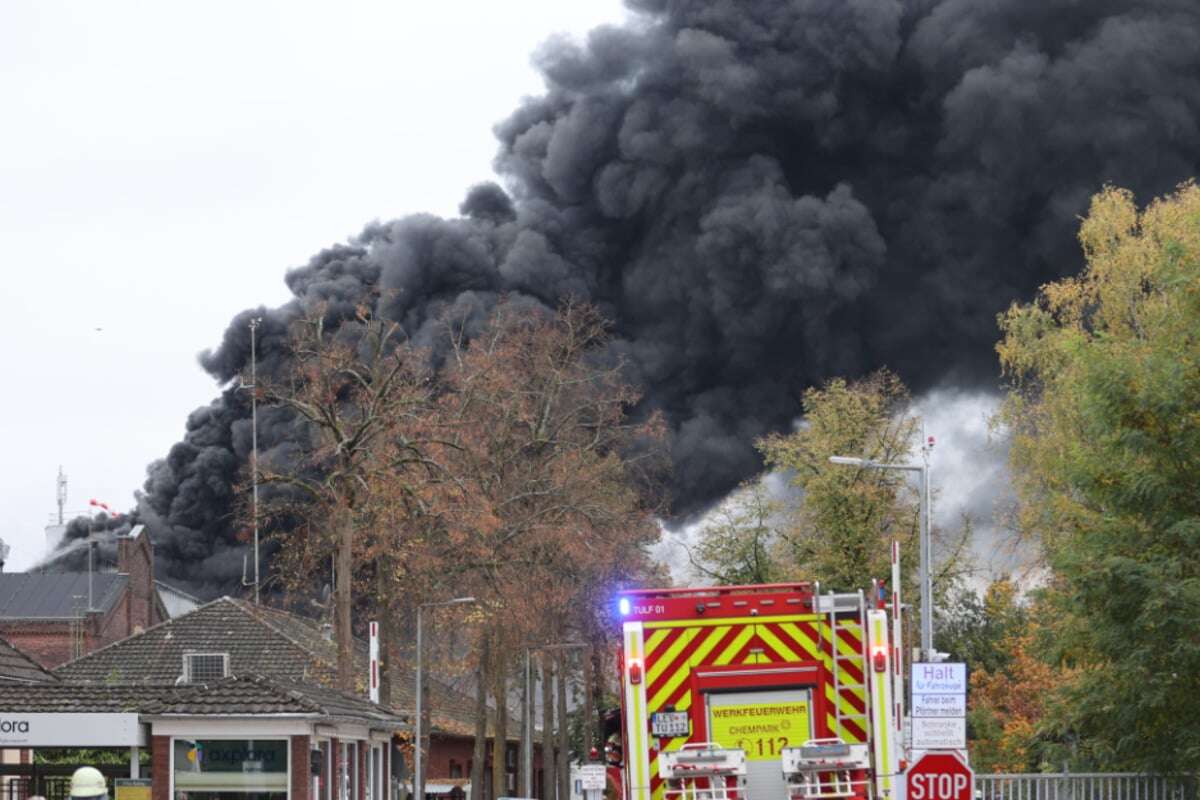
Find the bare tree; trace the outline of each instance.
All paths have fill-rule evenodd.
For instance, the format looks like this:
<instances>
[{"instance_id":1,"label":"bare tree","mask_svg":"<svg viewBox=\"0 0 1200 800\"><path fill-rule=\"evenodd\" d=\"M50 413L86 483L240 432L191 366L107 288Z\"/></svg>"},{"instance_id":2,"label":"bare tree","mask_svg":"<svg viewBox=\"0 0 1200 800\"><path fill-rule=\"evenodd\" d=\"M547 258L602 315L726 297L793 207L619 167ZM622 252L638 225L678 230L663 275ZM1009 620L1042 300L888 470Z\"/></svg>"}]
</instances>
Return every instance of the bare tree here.
<instances>
[{"instance_id":1,"label":"bare tree","mask_svg":"<svg viewBox=\"0 0 1200 800\"><path fill-rule=\"evenodd\" d=\"M291 334L293 357L287 373L259 383L265 402L288 411L308 427L312 447L309 460L287 466L267 464L263 470L264 480L293 488L310 522L321 522L333 535L293 543L309 553L335 554L335 625L338 645L337 678L339 687L348 690L354 686L352 615L354 579L360 565L355 560L355 548L359 530L372 513L372 472L382 470L397 474L415 465L435 472L439 467L423 454L420 436L410 432L424 430L433 395L419 355L401 344L398 325L371 318L364 309L359 316L331 333L320 310L293 322ZM379 458L386 441L387 458Z\"/></svg>"}]
</instances>

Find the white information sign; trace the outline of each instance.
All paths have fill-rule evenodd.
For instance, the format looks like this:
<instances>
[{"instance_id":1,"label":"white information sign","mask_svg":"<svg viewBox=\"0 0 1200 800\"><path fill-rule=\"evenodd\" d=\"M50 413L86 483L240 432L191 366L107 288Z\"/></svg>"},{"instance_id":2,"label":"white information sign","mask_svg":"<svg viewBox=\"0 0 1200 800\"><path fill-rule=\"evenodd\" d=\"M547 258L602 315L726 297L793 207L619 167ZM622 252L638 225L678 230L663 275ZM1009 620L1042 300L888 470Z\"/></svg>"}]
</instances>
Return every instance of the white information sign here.
<instances>
[{"instance_id":1,"label":"white information sign","mask_svg":"<svg viewBox=\"0 0 1200 800\"><path fill-rule=\"evenodd\" d=\"M914 663L911 667L911 690L913 695L924 694L966 694L966 667L965 663Z\"/></svg>"},{"instance_id":2,"label":"white information sign","mask_svg":"<svg viewBox=\"0 0 1200 800\"><path fill-rule=\"evenodd\" d=\"M586 764L578 768L577 776L580 782L580 787L583 791L594 790L605 790L607 783L606 767L601 764Z\"/></svg>"},{"instance_id":3,"label":"white information sign","mask_svg":"<svg viewBox=\"0 0 1200 800\"><path fill-rule=\"evenodd\" d=\"M148 744L136 713L17 713L0 711L0 747L118 747L143 746Z\"/></svg>"},{"instance_id":4,"label":"white information sign","mask_svg":"<svg viewBox=\"0 0 1200 800\"><path fill-rule=\"evenodd\" d=\"M966 726L964 717L913 717L912 722L912 748L916 750L961 749L966 748Z\"/></svg>"},{"instance_id":5,"label":"white information sign","mask_svg":"<svg viewBox=\"0 0 1200 800\"><path fill-rule=\"evenodd\" d=\"M914 694L912 702L912 717L965 717L966 709L966 700L964 694Z\"/></svg>"}]
</instances>

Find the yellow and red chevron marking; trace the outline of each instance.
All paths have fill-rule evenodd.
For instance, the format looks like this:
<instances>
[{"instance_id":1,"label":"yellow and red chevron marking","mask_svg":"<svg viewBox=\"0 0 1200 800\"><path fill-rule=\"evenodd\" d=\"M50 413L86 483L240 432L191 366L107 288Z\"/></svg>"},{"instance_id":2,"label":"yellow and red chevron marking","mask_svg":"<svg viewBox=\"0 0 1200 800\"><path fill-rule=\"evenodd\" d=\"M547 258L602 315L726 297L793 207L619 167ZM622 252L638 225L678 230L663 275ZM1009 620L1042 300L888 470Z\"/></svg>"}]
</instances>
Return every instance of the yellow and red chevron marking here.
<instances>
[{"instance_id":1,"label":"yellow and red chevron marking","mask_svg":"<svg viewBox=\"0 0 1200 800\"><path fill-rule=\"evenodd\" d=\"M695 700L691 693L690 676L696 667L738 664L781 664L816 661L824 665L828 674L832 674L834 640L827 616L806 615L768 618L716 619L700 621L645 622L645 671L647 714L652 714L671 705L676 711L688 711ZM866 705L862 653L862 632L856 620L839 620L837 626L839 691L835 694L832 682L821 688L826 699L827 729L849 742L865 742ZM657 764L658 749L650 748L651 791L653 800L663 800L664 790ZM687 743L685 737L669 740L665 749L672 752ZM839 726L833 711L834 702L840 707L844 716Z\"/></svg>"}]
</instances>

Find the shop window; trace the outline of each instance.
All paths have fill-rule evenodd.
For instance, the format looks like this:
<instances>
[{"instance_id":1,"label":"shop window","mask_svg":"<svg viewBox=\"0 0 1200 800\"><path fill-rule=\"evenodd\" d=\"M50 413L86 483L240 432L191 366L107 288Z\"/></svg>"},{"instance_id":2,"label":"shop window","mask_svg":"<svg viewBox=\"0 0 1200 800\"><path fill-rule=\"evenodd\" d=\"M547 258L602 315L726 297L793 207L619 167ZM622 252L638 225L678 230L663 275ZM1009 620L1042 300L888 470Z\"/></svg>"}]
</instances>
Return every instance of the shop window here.
<instances>
[{"instance_id":1,"label":"shop window","mask_svg":"<svg viewBox=\"0 0 1200 800\"><path fill-rule=\"evenodd\" d=\"M175 800L288 800L288 741L284 739L257 740L245 739L194 739L175 738L173 742L172 754Z\"/></svg>"}]
</instances>

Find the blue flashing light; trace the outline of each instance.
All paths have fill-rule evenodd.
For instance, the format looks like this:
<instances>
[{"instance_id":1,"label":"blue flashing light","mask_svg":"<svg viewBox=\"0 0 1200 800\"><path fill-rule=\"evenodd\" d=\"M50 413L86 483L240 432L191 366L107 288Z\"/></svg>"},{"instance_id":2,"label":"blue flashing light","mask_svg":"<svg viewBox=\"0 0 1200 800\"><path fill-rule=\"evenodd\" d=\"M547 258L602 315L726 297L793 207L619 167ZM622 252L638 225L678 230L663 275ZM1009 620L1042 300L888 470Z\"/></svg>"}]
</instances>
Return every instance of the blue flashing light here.
<instances>
[{"instance_id":1,"label":"blue flashing light","mask_svg":"<svg viewBox=\"0 0 1200 800\"><path fill-rule=\"evenodd\" d=\"M621 616L628 616L631 611L631 604L629 599L625 597L621 597L618 601L618 610Z\"/></svg>"}]
</instances>

